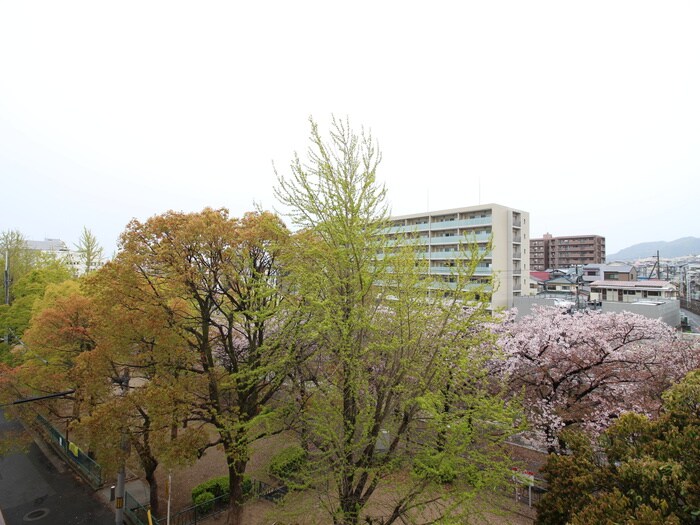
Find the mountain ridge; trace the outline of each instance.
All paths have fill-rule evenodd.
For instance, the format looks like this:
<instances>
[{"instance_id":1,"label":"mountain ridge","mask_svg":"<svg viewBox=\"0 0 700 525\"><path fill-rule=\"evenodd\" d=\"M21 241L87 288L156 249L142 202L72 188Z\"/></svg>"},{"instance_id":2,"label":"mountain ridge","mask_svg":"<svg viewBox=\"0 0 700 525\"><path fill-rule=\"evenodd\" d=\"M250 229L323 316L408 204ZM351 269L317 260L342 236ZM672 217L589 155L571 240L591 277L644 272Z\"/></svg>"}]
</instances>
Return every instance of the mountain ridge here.
<instances>
[{"instance_id":1,"label":"mountain ridge","mask_svg":"<svg viewBox=\"0 0 700 525\"><path fill-rule=\"evenodd\" d=\"M623 249L613 254L606 255L606 261L626 261L655 256L657 251L662 258L673 258L700 254L700 238L690 236L677 239L673 241L653 241L636 244Z\"/></svg>"}]
</instances>

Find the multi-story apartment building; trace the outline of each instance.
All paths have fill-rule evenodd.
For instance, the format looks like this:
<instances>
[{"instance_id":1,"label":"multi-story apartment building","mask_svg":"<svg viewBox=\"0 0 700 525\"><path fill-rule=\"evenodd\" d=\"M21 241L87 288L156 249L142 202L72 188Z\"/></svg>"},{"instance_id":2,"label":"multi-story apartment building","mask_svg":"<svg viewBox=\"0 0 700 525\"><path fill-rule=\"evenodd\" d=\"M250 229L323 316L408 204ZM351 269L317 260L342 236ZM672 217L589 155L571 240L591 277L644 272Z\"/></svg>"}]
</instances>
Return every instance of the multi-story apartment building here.
<instances>
[{"instance_id":1,"label":"multi-story apartment building","mask_svg":"<svg viewBox=\"0 0 700 525\"><path fill-rule=\"evenodd\" d=\"M530 266L533 271L542 271L552 268L564 268L578 265L593 264L601 264L605 262L605 238L598 235L567 236L555 237L548 233L541 238L530 240Z\"/></svg>"},{"instance_id":2,"label":"multi-story apartment building","mask_svg":"<svg viewBox=\"0 0 700 525\"><path fill-rule=\"evenodd\" d=\"M488 204L468 207L392 217L390 226L385 233L398 241L410 235L419 255L428 259L428 271L435 276L435 286L447 290L454 286L453 270L461 258L469 257L469 251L465 249L465 245L476 241L482 251L484 257L477 267L472 279L476 282L486 282L490 276L494 278L495 287L492 291L491 302L492 308L512 307L514 296L529 295L529 263L527 251L529 244L529 213L496 204ZM491 251L485 250L491 240Z\"/></svg>"},{"instance_id":3,"label":"multi-story apartment building","mask_svg":"<svg viewBox=\"0 0 700 525\"><path fill-rule=\"evenodd\" d=\"M550 234L545 234L545 238L531 239L530 242L530 265L531 271L544 271L550 269L549 263L548 246L548 240L547 236Z\"/></svg>"}]
</instances>

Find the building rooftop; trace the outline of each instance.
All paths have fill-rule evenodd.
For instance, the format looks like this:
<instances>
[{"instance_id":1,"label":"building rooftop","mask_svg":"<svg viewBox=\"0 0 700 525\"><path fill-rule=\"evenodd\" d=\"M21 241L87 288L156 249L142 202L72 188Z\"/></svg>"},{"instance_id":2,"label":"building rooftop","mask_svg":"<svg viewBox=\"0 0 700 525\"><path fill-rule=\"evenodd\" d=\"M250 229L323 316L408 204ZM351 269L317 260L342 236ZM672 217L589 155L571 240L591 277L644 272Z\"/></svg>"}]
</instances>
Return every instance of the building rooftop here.
<instances>
[{"instance_id":1,"label":"building rooftop","mask_svg":"<svg viewBox=\"0 0 700 525\"><path fill-rule=\"evenodd\" d=\"M545 271L531 271L530 273L530 277L537 280L542 281L546 281L550 279L550 273Z\"/></svg>"},{"instance_id":2,"label":"building rooftop","mask_svg":"<svg viewBox=\"0 0 700 525\"><path fill-rule=\"evenodd\" d=\"M69 251L69 249L64 241L57 239L45 239L42 241L27 240L26 245L28 249L43 251Z\"/></svg>"},{"instance_id":3,"label":"building rooftop","mask_svg":"<svg viewBox=\"0 0 700 525\"><path fill-rule=\"evenodd\" d=\"M629 281L607 280L599 280L591 283L590 287L603 287L626 288L644 288L661 289L676 290L675 285L674 285L668 281L658 280Z\"/></svg>"},{"instance_id":4,"label":"building rooftop","mask_svg":"<svg viewBox=\"0 0 700 525\"><path fill-rule=\"evenodd\" d=\"M494 208L508 209L513 211L525 213L524 211L509 207L504 205L491 203L477 205L457 208L420 212L402 215L391 216L389 220L398 220L419 217L425 216L444 215L455 213L474 211L486 210Z\"/></svg>"}]
</instances>

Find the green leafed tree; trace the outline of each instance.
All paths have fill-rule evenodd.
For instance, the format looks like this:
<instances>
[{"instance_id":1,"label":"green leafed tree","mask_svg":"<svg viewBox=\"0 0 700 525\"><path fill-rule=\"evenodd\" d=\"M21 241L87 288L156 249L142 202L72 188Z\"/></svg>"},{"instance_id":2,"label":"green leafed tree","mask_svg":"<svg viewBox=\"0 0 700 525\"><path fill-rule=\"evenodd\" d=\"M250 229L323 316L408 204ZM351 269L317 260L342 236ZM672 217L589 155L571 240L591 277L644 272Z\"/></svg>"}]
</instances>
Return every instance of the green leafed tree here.
<instances>
[{"instance_id":1,"label":"green leafed tree","mask_svg":"<svg viewBox=\"0 0 700 525\"><path fill-rule=\"evenodd\" d=\"M694 371L664 394L663 413L655 420L633 413L625 414L602 435L601 445L607 461L593 454L593 448L588 438L581 435L571 437L570 456L551 455L544 470L551 490L544 496L539 505L537 523L543 525L565 523L580 525L616 523L627 524L696 524L700 519L700 371Z\"/></svg>"},{"instance_id":2,"label":"green leafed tree","mask_svg":"<svg viewBox=\"0 0 700 525\"><path fill-rule=\"evenodd\" d=\"M516 430L519 412L498 397L499 386L487 372L487 362L496 355L485 321L490 321L483 286L475 286L470 279L480 259L477 248L465 247L464 264L454 268L454 285L448 290L431 279L426 264L417 259L409 239L391 238L387 234L386 190L375 179L381 155L370 134L355 134L347 121L333 120L328 140L321 136L317 124L311 120L311 144L306 161L295 156L288 176L278 175L277 195L299 230L285 258L285 278L301 327L295 339L298 360L295 367L298 390L290 417L291 426L297 429L308 458L295 480L315 491L335 524L380 523L432 523L439 519L466 522L472 499L480 491L496 487L509 477L502 441Z\"/></svg>"},{"instance_id":3,"label":"green leafed tree","mask_svg":"<svg viewBox=\"0 0 700 525\"><path fill-rule=\"evenodd\" d=\"M103 258L103 250L94 234L86 227L84 227L78 242L75 246L80 262L81 273L86 274L97 268Z\"/></svg>"},{"instance_id":4,"label":"green leafed tree","mask_svg":"<svg viewBox=\"0 0 700 525\"><path fill-rule=\"evenodd\" d=\"M61 261L51 258L35 259L33 266L21 275L12 286L13 302L0 310L0 329L3 333L4 339L0 346L0 359L4 359L10 363L13 359L9 351L19 345L21 351L21 342L24 332L28 327L35 311L43 300L45 294L54 287L71 280L73 276L68 267Z\"/></svg>"},{"instance_id":5,"label":"green leafed tree","mask_svg":"<svg viewBox=\"0 0 700 525\"><path fill-rule=\"evenodd\" d=\"M14 284L25 274L31 269L36 258L36 253L31 250L27 249L26 240L22 233L17 230L5 230L0 235L0 261L2 262L3 278L3 289L2 304L11 304L15 297Z\"/></svg>"}]
</instances>

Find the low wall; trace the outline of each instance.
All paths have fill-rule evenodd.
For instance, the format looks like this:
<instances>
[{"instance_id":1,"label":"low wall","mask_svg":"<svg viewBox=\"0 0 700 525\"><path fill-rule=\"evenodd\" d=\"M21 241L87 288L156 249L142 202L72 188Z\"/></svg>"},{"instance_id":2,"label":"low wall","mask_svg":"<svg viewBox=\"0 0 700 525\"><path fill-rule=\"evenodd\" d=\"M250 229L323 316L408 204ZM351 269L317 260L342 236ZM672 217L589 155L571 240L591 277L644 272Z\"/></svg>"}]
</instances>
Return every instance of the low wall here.
<instances>
[{"instance_id":1,"label":"low wall","mask_svg":"<svg viewBox=\"0 0 700 525\"><path fill-rule=\"evenodd\" d=\"M651 318L661 320L670 326L675 328L680 326L680 301L671 299L665 299L661 301L646 301L633 303L613 302L602 301L596 308L606 312L617 313L625 311ZM518 318L531 314L534 306L559 306L564 301L570 301L573 306L576 298L537 296L514 297L514 307L518 309ZM579 307L590 307L580 303Z\"/></svg>"},{"instance_id":2,"label":"low wall","mask_svg":"<svg viewBox=\"0 0 700 525\"><path fill-rule=\"evenodd\" d=\"M674 328L680 326L681 315L680 314L680 302L677 300L669 300L667 299L662 301L650 302L625 303L611 302L602 302L602 312L621 312L626 311L654 319L659 319Z\"/></svg>"}]
</instances>

